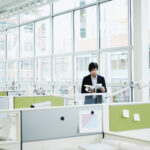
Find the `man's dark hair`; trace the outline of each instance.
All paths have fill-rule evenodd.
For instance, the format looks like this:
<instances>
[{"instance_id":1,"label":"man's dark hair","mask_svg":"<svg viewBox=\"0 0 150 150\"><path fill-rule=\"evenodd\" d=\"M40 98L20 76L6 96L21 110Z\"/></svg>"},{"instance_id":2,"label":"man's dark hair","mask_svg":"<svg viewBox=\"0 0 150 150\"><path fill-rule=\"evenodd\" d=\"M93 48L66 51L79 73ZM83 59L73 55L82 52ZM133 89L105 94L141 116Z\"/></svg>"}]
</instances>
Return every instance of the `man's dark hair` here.
<instances>
[{"instance_id":1,"label":"man's dark hair","mask_svg":"<svg viewBox=\"0 0 150 150\"><path fill-rule=\"evenodd\" d=\"M91 62L89 65L89 68L88 69L90 73L93 69L98 69L98 64L94 62Z\"/></svg>"}]
</instances>

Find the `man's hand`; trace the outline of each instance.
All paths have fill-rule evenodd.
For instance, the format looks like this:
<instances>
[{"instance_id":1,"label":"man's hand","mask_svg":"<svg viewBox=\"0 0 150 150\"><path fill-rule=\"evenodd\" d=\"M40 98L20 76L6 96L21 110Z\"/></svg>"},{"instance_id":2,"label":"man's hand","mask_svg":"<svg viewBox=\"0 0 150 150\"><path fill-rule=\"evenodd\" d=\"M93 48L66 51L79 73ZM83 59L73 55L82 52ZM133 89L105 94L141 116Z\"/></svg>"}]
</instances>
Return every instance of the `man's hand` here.
<instances>
[{"instance_id":1,"label":"man's hand","mask_svg":"<svg viewBox=\"0 0 150 150\"><path fill-rule=\"evenodd\" d=\"M90 90L90 93L95 93L95 91L94 90Z\"/></svg>"},{"instance_id":2,"label":"man's hand","mask_svg":"<svg viewBox=\"0 0 150 150\"><path fill-rule=\"evenodd\" d=\"M90 93L95 93L95 90L89 87L88 89Z\"/></svg>"},{"instance_id":3,"label":"man's hand","mask_svg":"<svg viewBox=\"0 0 150 150\"><path fill-rule=\"evenodd\" d=\"M101 92L105 93L103 92L105 92L105 88L103 87L100 88Z\"/></svg>"}]
</instances>

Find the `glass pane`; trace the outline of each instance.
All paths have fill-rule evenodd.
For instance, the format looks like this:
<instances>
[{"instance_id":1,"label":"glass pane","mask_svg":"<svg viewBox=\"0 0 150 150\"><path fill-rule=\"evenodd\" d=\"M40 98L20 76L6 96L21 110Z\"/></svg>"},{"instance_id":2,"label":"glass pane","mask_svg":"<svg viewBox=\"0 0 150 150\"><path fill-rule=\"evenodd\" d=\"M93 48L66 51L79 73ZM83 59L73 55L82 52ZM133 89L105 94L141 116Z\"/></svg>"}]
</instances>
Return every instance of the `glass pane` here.
<instances>
[{"instance_id":1,"label":"glass pane","mask_svg":"<svg viewBox=\"0 0 150 150\"><path fill-rule=\"evenodd\" d=\"M51 81L51 63L50 59L46 58L47 59L39 59L37 62L37 81Z\"/></svg>"},{"instance_id":2,"label":"glass pane","mask_svg":"<svg viewBox=\"0 0 150 150\"><path fill-rule=\"evenodd\" d=\"M149 42L149 102L150 100L150 17L149 15L148 23L148 28ZM150 1L148 1L148 7L149 13L150 15Z\"/></svg>"},{"instance_id":3,"label":"glass pane","mask_svg":"<svg viewBox=\"0 0 150 150\"><path fill-rule=\"evenodd\" d=\"M6 77L5 69L6 65L5 67L6 63L4 62L0 62L0 82L5 82L5 75Z\"/></svg>"},{"instance_id":4,"label":"glass pane","mask_svg":"<svg viewBox=\"0 0 150 150\"><path fill-rule=\"evenodd\" d=\"M130 89L127 89L111 97L111 102L115 102L113 103L120 102L130 102ZM122 87L118 87L120 86L116 87L112 87L111 90L112 94L113 93L122 89L124 88Z\"/></svg>"},{"instance_id":5,"label":"glass pane","mask_svg":"<svg viewBox=\"0 0 150 150\"><path fill-rule=\"evenodd\" d=\"M0 58L5 59L6 55L6 39L5 32L0 32Z\"/></svg>"},{"instance_id":6,"label":"glass pane","mask_svg":"<svg viewBox=\"0 0 150 150\"><path fill-rule=\"evenodd\" d=\"M54 13L57 13L72 9L76 7L81 7L86 5L97 1L98 0L61 0L54 2L54 3L53 7L54 5Z\"/></svg>"},{"instance_id":7,"label":"glass pane","mask_svg":"<svg viewBox=\"0 0 150 150\"><path fill-rule=\"evenodd\" d=\"M5 91L6 89L6 85L5 84L1 84L0 87L0 91Z\"/></svg>"},{"instance_id":8,"label":"glass pane","mask_svg":"<svg viewBox=\"0 0 150 150\"><path fill-rule=\"evenodd\" d=\"M128 53L125 51L121 51L123 52L112 52L102 53L101 56L100 60L101 64L101 70L100 70L102 75L104 76L108 84L109 83L115 82L113 83L119 82L128 81Z\"/></svg>"},{"instance_id":9,"label":"glass pane","mask_svg":"<svg viewBox=\"0 0 150 150\"><path fill-rule=\"evenodd\" d=\"M149 51L149 74L150 72L150 49Z\"/></svg>"},{"instance_id":10,"label":"glass pane","mask_svg":"<svg viewBox=\"0 0 150 150\"><path fill-rule=\"evenodd\" d=\"M33 85L27 84L21 84L20 86L20 90L24 91L20 93L22 94L21 95L27 96L32 95L33 95L34 87Z\"/></svg>"},{"instance_id":11,"label":"glass pane","mask_svg":"<svg viewBox=\"0 0 150 150\"><path fill-rule=\"evenodd\" d=\"M36 55L39 56L45 56L50 55L50 21L48 18L47 20L41 21L36 23L35 26L35 30L36 28L35 32L36 48Z\"/></svg>"},{"instance_id":12,"label":"glass pane","mask_svg":"<svg viewBox=\"0 0 150 150\"><path fill-rule=\"evenodd\" d=\"M101 38L101 48L107 48L123 46L127 46L128 44L128 0L116 0L109 2L102 4L101 3L100 12L101 24L100 28Z\"/></svg>"},{"instance_id":13,"label":"glass pane","mask_svg":"<svg viewBox=\"0 0 150 150\"><path fill-rule=\"evenodd\" d=\"M149 102L150 100L150 79L149 81Z\"/></svg>"},{"instance_id":14,"label":"glass pane","mask_svg":"<svg viewBox=\"0 0 150 150\"><path fill-rule=\"evenodd\" d=\"M34 60L25 60L27 61L22 61L21 64L21 81L33 81L34 79Z\"/></svg>"},{"instance_id":15,"label":"glass pane","mask_svg":"<svg viewBox=\"0 0 150 150\"><path fill-rule=\"evenodd\" d=\"M40 83L36 85L37 90L38 89L41 88L45 91L45 95L52 94L52 88L50 84L43 84L41 83L40 85Z\"/></svg>"},{"instance_id":16,"label":"glass pane","mask_svg":"<svg viewBox=\"0 0 150 150\"><path fill-rule=\"evenodd\" d=\"M64 15L58 16L57 15L54 19L54 53L61 53L72 52L72 42L71 21L71 14L69 13Z\"/></svg>"},{"instance_id":17,"label":"glass pane","mask_svg":"<svg viewBox=\"0 0 150 150\"><path fill-rule=\"evenodd\" d=\"M71 9L74 7L74 0L58 0L60 1L56 1L53 3L53 7L54 13L56 13Z\"/></svg>"},{"instance_id":18,"label":"glass pane","mask_svg":"<svg viewBox=\"0 0 150 150\"><path fill-rule=\"evenodd\" d=\"M19 23L19 17L17 16L13 16L5 19L0 19L0 29L4 29L8 28L12 27L11 28L18 25Z\"/></svg>"},{"instance_id":19,"label":"glass pane","mask_svg":"<svg viewBox=\"0 0 150 150\"><path fill-rule=\"evenodd\" d=\"M75 12L75 50L78 51L95 50L97 49L97 17L96 6L92 7L90 7L85 9L81 9L81 10Z\"/></svg>"},{"instance_id":20,"label":"glass pane","mask_svg":"<svg viewBox=\"0 0 150 150\"><path fill-rule=\"evenodd\" d=\"M8 30L7 35L7 58L9 59L13 59L18 58L19 54L19 50L18 52L19 46L19 29L17 28L12 29Z\"/></svg>"},{"instance_id":21,"label":"glass pane","mask_svg":"<svg viewBox=\"0 0 150 150\"><path fill-rule=\"evenodd\" d=\"M96 2L98 0L74 0L75 6L76 7L81 7L86 5L92 3Z\"/></svg>"},{"instance_id":22,"label":"glass pane","mask_svg":"<svg viewBox=\"0 0 150 150\"><path fill-rule=\"evenodd\" d=\"M56 94L62 94L60 95L70 94L70 96L73 92L72 86L66 85L55 85L54 92Z\"/></svg>"},{"instance_id":23,"label":"glass pane","mask_svg":"<svg viewBox=\"0 0 150 150\"><path fill-rule=\"evenodd\" d=\"M89 63L92 62L97 62L97 53L89 53L91 54L86 54L77 56L76 59L76 69L75 67L76 71L75 69L76 75L76 81L78 85L81 85L82 83L83 77L89 74L88 67Z\"/></svg>"},{"instance_id":24,"label":"glass pane","mask_svg":"<svg viewBox=\"0 0 150 150\"><path fill-rule=\"evenodd\" d=\"M26 25L21 27L20 32L20 43L21 53L21 57L33 57L34 51L34 25L32 24L28 24Z\"/></svg>"},{"instance_id":25,"label":"glass pane","mask_svg":"<svg viewBox=\"0 0 150 150\"><path fill-rule=\"evenodd\" d=\"M18 63L16 62L12 62L8 63L8 81L18 81Z\"/></svg>"},{"instance_id":26,"label":"glass pane","mask_svg":"<svg viewBox=\"0 0 150 150\"><path fill-rule=\"evenodd\" d=\"M72 82L72 57L70 56L63 56L61 57L62 56L54 58L54 70L53 74L54 80L55 82L68 81Z\"/></svg>"},{"instance_id":27,"label":"glass pane","mask_svg":"<svg viewBox=\"0 0 150 150\"><path fill-rule=\"evenodd\" d=\"M29 11L23 12L25 13L20 14L20 22L21 24L24 23L38 19L43 17L51 15L50 14L50 5L48 4L49 5L40 6L42 7L35 8Z\"/></svg>"}]
</instances>

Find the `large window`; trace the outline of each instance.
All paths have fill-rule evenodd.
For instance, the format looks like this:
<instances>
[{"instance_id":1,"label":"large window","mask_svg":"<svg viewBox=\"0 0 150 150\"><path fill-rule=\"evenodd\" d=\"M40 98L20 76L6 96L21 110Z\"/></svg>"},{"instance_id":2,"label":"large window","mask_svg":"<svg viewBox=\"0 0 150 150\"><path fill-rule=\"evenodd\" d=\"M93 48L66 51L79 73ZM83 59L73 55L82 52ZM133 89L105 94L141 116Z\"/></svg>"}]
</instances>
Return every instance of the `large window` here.
<instances>
[{"instance_id":1,"label":"large window","mask_svg":"<svg viewBox=\"0 0 150 150\"><path fill-rule=\"evenodd\" d=\"M19 57L19 29L17 28L12 29L8 30L7 35L7 58L10 59L14 59Z\"/></svg>"},{"instance_id":2,"label":"large window","mask_svg":"<svg viewBox=\"0 0 150 150\"><path fill-rule=\"evenodd\" d=\"M54 82L72 82L73 78L72 77L72 57L70 56L57 56L59 57L55 57L54 60L54 73L53 71Z\"/></svg>"},{"instance_id":3,"label":"large window","mask_svg":"<svg viewBox=\"0 0 150 150\"><path fill-rule=\"evenodd\" d=\"M50 55L50 20L48 19L46 20L44 20L36 23L35 26L36 31L35 31L36 49L36 56L45 56Z\"/></svg>"},{"instance_id":4,"label":"large window","mask_svg":"<svg viewBox=\"0 0 150 150\"><path fill-rule=\"evenodd\" d=\"M149 42L149 101L150 99L150 15L147 17L149 17L148 21L149 19L148 24L149 28L148 28ZM150 1L148 1L148 5L149 15L150 13Z\"/></svg>"},{"instance_id":5,"label":"large window","mask_svg":"<svg viewBox=\"0 0 150 150\"><path fill-rule=\"evenodd\" d=\"M16 17L0 21L0 27L4 28L6 27L5 23L7 22L9 27L13 27L13 28L0 32L0 56L1 60L0 65L0 78L2 83L6 81L10 82L19 80L21 89L32 89L30 92L36 87L41 87L49 92L53 92L59 94L72 94L75 92L80 92L81 85L83 77L89 74L88 68L89 62L97 62L99 64L99 73L106 78L107 87L113 83L120 83L129 80L129 67L132 60L128 61L129 57L128 48L130 39L128 39L130 34L128 28L129 24L128 22L129 18L128 9L128 0L114 0L110 1L92 0L60 0L51 4L47 4L24 12L18 15L20 19ZM110 88L111 92L117 91L121 87ZM17 22L20 20L19 24L16 28ZM129 91L122 95L128 95ZM113 101L118 101L115 97ZM5 58L6 60L7 67L5 65ZM5 74L6 73L7 77L5 80Z\"/></svg>"},{"instance_id":6,"label":"large window","mask_svg":"<svg viewBox=\"0 0 150 150\"><path fill-rule=\"evenodd\" d=\"M65 84L61 85L55 85L54 92L56 94L63 94L61 95L69 94L73 94L73 91L72 86L68 85L63 85Z\"/></svg>"},{"instance_id":7,"label":"large window","mask_svg":"<svg viewBox=\"0 0 150 150\"><path fill-rule=\"evenodd\" d=\"M37 68L37 81L41 82L42 81L49 81L50 83L51 79L51 69L52 71L51 67L51 63L50 58L45 58L41 59L38 59L37 62L36 66Z\"/></svg>"},{"instance_id":8,"label":"large window","mask_svg":"<svg viewBox=\"0 0 150 150\"><path fill-rule=\"evenodd\" d=\"M18 62L12 61L14 62L8 62L8 81L18 81Z\"/></svg>"},{"instance_id":9,"label":"large window","mask_svg":"<svg viewBox=\"0 0 150 150\"><path fill-rule=\"evenodd\" d=\"M54 53L61 53L72 52L72 39L71 24L71 13L69 13L67 14L54 17Z\"/></svg>"},{"instance_id":10,"label":"large window","mask_svg":"<svg viewBox=\"0 0 150 150\"><path fill-rule=\"evenodd\" d=\"M75 50L78 51L95 50L97 50L97 19L96 6L95 6L79 10L75 12Z\"/></svg>"},{"instance_id":11,"label":"large window","mask_svg":"<svg viewBox=\"0 0 150 150\"><path fill-rule=\"evenodd\" d=\"M6 80L6 63L4 62L0 62L0 82L5 82Z\"/></svg>"},{"instance_id":12,"label":"large window","mask_svg":"<svg viewBox=\"0 0 150 150\"><path fill-rule=\"evenodd\" d=\"M100 6L100 18L101 24L100 24L101 42L101 48L108 48L115 47L128 46L128 1L126 0L113 0L113 1L105 3L101 5Z\"/></svg>"},{"instance_id":13,"label":"large window","mask_svg":"<svg viewBox=\"0 0 150 150\"><path fill-rule=\"evenodd\" d=\"M54 8L53 12L56 13L58 13L69 9L73 9L74 5L74 0L62 0L54 2L53 6Z\"/></svg>"},{"instance_id":14,"label":"large window","mask_svg":"<svg viewBox=\"0 0 150 150\"><path fill-rule=\"evenodd\" d=\"M20 46L21 56L22 58L29 57L33 57L34 55L34 25L32 24L28 24L26 25L21 27L20 36Z\"/></svg>"},{"instance_id":15,"label":"large window","mask_svg":"<svg viewBox=\"0 0 150 150\"><path fill-rule=\"evenodd\" d=\"M101 59L100 57L101 64L100 71L103 76L105 76L105 77L107 81L107 83L115 82L128 81L128 55L127 51L122 51L118 52L105 52L101 53Z\"/></svg>"},{"instance_id":16,"label":"large window","mask_svg":"<svg viewBox=\"0 0 150 150\"><path fill-rule=\"evenodd\" d=\"M29 81L34 81L34 60L25 60L21 61L21 81L26 81L24 82Z\"/></svg>"},{"instance_id":17,"label":"large window","mask_svg":"<svg viewBox=\"0 0 150 150\"><path fill-rule=\"evenodd\" d=\"M45 6L38 7L31 10L25 12L21 14L20 15L20 23L24 23L32 21L46 16L49 16L50 12L50 5L43 5Z\"/></svg>"},{"instance_id":18,"label":"large window","mask_svg":"<svg viewBox=\"0 0 150 150\"><path fill-rule=\"evenodd\" d=\"M89 4L96 2L98 0L61 0L54 2L54 13L60 13L60 12L72 9L76 7L81 7L86 5Z\"/></svg>"},{"instance_id":19,"label":"large window","mask_svg":"<svg viewBox=\"0 0 150 150\"><path fill-rule=\"evenodd\" d=\"M12 28L18 25L19 23L19 19L18 14L17 16L13 16L8 18L2 19L0 19L0 27L1 29Z\"/></svg>"},{"instance_id":20,"label":"large window","mask_svg":"<svg viewBox=\"0 0 150 150\"><path fill-rule=\"evenodd\" d=\"M76 56L76 69L75 67L76 73L76 82L80 85L84 76L89 74L88 67L89 63L92 62L97 62L97 53L91 53L89 54L84 54Z\"/></svg>"},{"instance_id":21,"label":"large window","mask_svg":"<svg viewBox=\"0 0 150 150\"><path fill-rule=\"evenodd\" d=\"M0 32L0 57L1 59L5 59L6 55L6 36L5 32Z\"/></svg>"}]
</instances>

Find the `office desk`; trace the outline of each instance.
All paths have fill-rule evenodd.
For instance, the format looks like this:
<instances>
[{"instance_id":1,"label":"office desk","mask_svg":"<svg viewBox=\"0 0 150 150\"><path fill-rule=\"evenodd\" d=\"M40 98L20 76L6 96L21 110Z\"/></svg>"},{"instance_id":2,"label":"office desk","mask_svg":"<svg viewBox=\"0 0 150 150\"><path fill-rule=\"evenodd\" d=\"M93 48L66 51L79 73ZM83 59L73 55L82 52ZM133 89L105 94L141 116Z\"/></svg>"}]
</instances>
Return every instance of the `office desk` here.
<instances>
[{"instance_id":1,"label":"office desk","mask_svg":"<svg viewBox=\"0 0 150 150\"><path fill-rule=\"evenodd\" d=\"M134 130L119 132L109 132L105 133L104 139L100 141L99 140L99 144L93 144L80 146L81 148L81 150L99 150L101 149L101 145L105 144L109 146L114 146L114 150L116 147L116 150L150 150L150 129L142 129L138 130ZM105 148L106 150L108 149L106 148Z\"/></svg>"},{"instance_id":2,"label":"office desk","mask_svg":"<svg viewBox=\"0 0 150 150\"><path fill-rule=\"evenodd\" d=\"M146 129L142 129L134 130L125 131L117 132L106 132L106 134L110 134L111 135L123 137L132 139L145 142L150 143L150 128Z\"/></svg>"}]
</instances>

